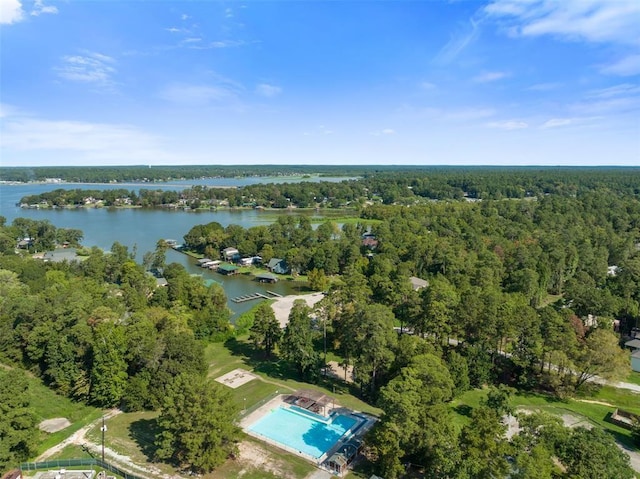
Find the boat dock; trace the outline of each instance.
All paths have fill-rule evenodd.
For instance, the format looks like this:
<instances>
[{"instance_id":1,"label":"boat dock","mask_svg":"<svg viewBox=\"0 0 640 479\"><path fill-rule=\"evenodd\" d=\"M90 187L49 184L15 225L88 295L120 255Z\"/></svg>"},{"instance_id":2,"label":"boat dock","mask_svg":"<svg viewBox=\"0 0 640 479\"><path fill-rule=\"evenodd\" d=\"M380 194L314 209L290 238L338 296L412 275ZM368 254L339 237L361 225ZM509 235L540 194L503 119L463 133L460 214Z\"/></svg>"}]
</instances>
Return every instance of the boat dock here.
<instances>
[{"instance_id":1,"label":"boat dock","mask_svg":"<svg viewBox=\"0 0 640 479\"><path fill-rule=\"evenodd\" d=\"M254 293L237 297L230 299L235 303L241 303L257 299L272 299L275 297L279 298L284 296L272 291L266 291L270 296L264 294L259 292Z\"/></svg>"},{"instance_id":2,"label":"boat dock","mask_svg":"<svg viewBox=\"0 0 640 479\"><path fill-rule=\"evenodd\" d=\"M258 292L257 293L253 293L248 295L239 296L239 297L232 298L232 301L236 303L241 303L261 298L264 299L270 299L270 297Z\"/></svg>"}]
</instances>

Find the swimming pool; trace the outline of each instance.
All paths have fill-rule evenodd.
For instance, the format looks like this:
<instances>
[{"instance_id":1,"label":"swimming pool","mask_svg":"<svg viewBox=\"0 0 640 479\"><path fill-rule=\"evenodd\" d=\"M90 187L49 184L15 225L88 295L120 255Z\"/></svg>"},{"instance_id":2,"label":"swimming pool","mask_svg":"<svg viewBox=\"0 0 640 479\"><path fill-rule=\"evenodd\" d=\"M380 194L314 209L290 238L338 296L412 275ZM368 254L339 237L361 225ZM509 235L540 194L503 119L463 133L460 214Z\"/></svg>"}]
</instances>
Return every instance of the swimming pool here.
<instances>
[{"instance_id":1,"label":"swimming pool","mask_svg":"<svg viewBox=\"0 0 640 479\"><path fill-rule=\"evenodd\" d=\"M360 421L356 418L339 414L333 414L326 420L306 411L299 411L281 406L259 420L248 428L249 430L283 445L317 459L329 450L349 431Z\"/></svg>"}]
</instances>

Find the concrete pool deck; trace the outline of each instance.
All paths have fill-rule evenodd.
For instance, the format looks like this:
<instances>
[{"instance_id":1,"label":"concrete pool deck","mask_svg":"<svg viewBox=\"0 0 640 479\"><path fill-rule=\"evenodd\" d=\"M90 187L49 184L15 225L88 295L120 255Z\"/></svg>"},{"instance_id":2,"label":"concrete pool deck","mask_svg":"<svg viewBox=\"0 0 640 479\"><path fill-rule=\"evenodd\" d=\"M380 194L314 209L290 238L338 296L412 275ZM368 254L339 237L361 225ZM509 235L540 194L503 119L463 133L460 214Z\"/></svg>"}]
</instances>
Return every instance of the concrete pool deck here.
<instances>
[{"instance_id":1,"label":"concrete pool deck","mask_svg":"<svg viewBox=\"0 0 640 479\"><path fill-rule=\"evenodd\" d=\"M287 408L292 406L284 400L291 394L281 394L276 396L241 419L240 426L247 434L265 443L303 458L309 461L319 467L335 452L340 449L343 445L353 437L358 437L371 428L377 419L367 414L347 409L338 405L328 409L327 416L336 413L347 415L357 418L359 422L354 429L357 433L355 434L349 431L339 438L334 445L319 457L315 457L295 448L265 436L250 429L255 424L281 406Z\"/></svg>"}]
</instances>

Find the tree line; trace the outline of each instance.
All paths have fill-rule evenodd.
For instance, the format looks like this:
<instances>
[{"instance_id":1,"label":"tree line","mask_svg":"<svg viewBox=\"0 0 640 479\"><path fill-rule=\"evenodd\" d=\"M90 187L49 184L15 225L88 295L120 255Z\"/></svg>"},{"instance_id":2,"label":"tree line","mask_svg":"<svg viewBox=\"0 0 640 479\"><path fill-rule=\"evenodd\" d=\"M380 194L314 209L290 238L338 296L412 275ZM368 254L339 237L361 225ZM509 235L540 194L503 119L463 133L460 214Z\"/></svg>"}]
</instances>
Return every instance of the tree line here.
<instances>
[{"instance_id":1,"label":"tree line","mask_svg":"<svg viewBox=\"0 0 640 479\"><path fill-rule=\"evenodd\" d=\"M360 171L359 178L335 182L259 183L235 188L215 188L203 186L194 186L178 191L143 189L136 193L125 189L113 190L58 190L22 198L21 202L28 204L46 203L52 206L83 205L89 197L102 201L105 206L117 205L119 200L127 198L132 204L145 207L179 207L196 208L224 205L233 207L310 208L360 208L369 203L375 203L408 205L423 204L432 200L490 200L536 198L547 196L574 197L596 190L608 189L617 193L635 197L640 196L640 170L636 168L574 168L556 169L534 168L478 168L472 169L409 167L393 171L386 170Z\"/></svg>"}]
</instances>

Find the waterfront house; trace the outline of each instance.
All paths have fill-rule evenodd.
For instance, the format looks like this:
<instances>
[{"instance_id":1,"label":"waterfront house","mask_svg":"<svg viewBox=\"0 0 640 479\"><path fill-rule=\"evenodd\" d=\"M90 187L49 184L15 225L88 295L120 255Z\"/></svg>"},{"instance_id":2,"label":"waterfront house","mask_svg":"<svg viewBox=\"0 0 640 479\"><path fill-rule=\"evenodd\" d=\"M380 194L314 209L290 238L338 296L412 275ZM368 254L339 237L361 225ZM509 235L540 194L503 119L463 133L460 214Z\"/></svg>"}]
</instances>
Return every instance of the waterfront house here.
<instances>
[{"instance_id":1,"label":"waterfront house","mask_svg":"<svg viewBox=\"0 0 640 479\"><path fill-rule=\"evenodd\" d=\"M208 263L210 263L213 261L209 258L203 258L197 260L198 266L203 267Z\"/></svg>"},{"instance_id":2,"label":"waterfront house","mask_svg":"<svg viewBox=\"0 0 640 479\"><path fill-rule=\"evenodd\" d=\"M228 261L236 261L240 256L238 249L231 247L229 247L222 250L222 254L224 259Z\"/></svg>"},{"instance_id":3,"label":"waterfront house","mask_svg":"<svg viewBox=\"0 0 640 479\"><path fill-rule=\"evenodd\" d=\"M272 258L266 266L267 269L273 273L280 274L287 274L291 271L285 260L280 258Z\"/></svg>"},{"instance_id":4,"label":"waterfront house","mask_svg":"<svg viewBox=\"0 0 640 479\"><path fill-rule=\"evenodd\" d=\"M221 263L221 261L219 260L215 260L208 263L207 262L208 266L207 267L211 270L217 270Z\"/></svg>"},{"instance_id":5,"label":"waterfront house","mask_svg":"<svg viewBox=\"0 0 640 479\"><path fill-rule=\"evenodd\" d=\"M242 266L251 266L253 263L254 262L253 257L245 257L240 259L239 264Z\"/></svg>"}]
</instances>

